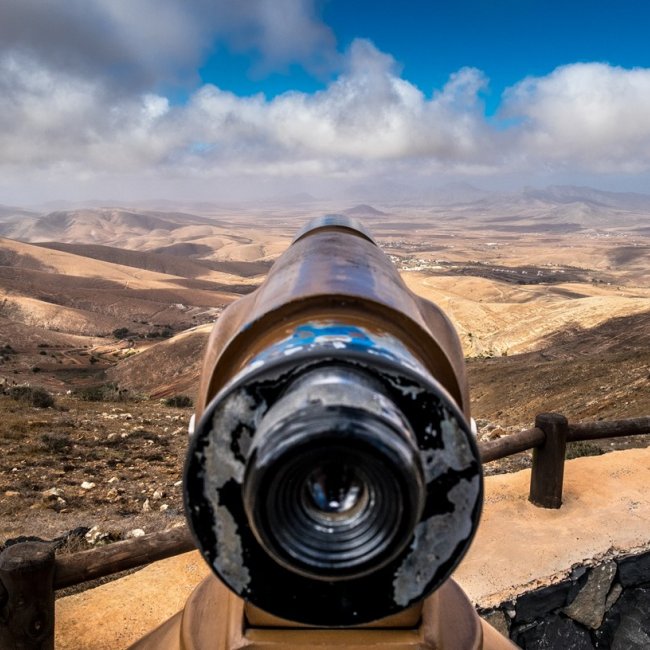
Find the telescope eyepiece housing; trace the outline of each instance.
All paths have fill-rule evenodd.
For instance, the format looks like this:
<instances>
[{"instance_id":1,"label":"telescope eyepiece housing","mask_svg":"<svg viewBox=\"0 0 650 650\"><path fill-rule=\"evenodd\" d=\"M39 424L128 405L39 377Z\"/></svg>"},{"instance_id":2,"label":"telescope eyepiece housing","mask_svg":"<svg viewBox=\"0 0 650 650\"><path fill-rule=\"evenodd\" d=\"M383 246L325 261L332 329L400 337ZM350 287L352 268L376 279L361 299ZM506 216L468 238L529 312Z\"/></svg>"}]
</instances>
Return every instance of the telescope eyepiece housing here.
<instances>
[{"instance_id":1,"label":"telescope eyepiece housing","mask_svg":"<svg viewBox=\"0 0 650 650\"><path fill-rule=\"evenodd\" d=\"M323 581L350 579L377 570L391 561L409 542L424 507L425 495L423 472L415 437L407 421L396 406L382 391L380 385L365 373L340 365L322 367L308 372L296 379L264 416L256 432L246 468L243 486L244 504L250 525L258 541L275 560L292 571Z\"/></svg>"}]
</instances>

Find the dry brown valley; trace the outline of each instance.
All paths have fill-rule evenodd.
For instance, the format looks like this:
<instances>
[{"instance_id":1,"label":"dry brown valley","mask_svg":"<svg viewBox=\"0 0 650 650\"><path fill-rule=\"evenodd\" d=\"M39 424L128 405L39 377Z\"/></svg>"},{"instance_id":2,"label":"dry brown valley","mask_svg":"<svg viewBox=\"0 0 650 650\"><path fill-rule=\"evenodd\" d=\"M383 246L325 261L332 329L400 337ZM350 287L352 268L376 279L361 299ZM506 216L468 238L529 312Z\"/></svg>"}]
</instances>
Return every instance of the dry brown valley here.
<instances>
[{"instance_id":1,"label":"dry brown valley","mask_svg":"<svg viewBox=\"0 0 650 650\"><path fill-rule=\"evenodd\" d=\"M443 307L461 335L469 370L473 413L482 439L491 439L531 426L536 412L560 411L574 421L641 416L650 413L650 196L588 192L582 188L551 188L508 195L491 194L466 202L361 204L312 200L243 205L172 204L131 207L77 207L48 213L0 206L0 446L0 540L28 534L52 539L78 529L67 544L75 548L126 536L136 529L152 532L183 521L180 480L191 408L186 398L194 397L204 347L211 325L230 302L253 290L302 224L313 216L339 212L361 219L400 270L408 287ZM645 443L639 438L573 444L570 455L588 455ZM527 453L490 465L487 472L507 471L528 465Z\"/></svg>"}]
</instances>

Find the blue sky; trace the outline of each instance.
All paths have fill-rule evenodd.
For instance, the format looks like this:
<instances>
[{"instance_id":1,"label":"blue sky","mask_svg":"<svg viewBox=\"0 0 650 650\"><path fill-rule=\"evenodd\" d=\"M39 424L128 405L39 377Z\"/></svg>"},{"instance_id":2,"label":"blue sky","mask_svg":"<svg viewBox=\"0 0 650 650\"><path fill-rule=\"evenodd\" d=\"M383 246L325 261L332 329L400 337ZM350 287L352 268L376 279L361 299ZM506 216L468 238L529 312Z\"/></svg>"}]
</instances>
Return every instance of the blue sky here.
<instances>
[{"instance_id":1,"label":"blue sky","mask_svg":"<svg viewBox=\"0 0 650 650\"><path fill-rule=\"evenodd\" d=\"M234 199L304 191L330 197L352 185L374 187L393 182L418 190L459 180L485 187L514 188L525 184L580 183L611 189L650 191L650 4L641 0L570 2L515 0L398 3L375 0L68 0L64 3L0 0L0 203L98 196Z\"/></svg>"},{"instance_id":2,"label":"blue sky","mask_svg":"<svg viewBox=\"0 0 650 650\"><path fill-rule=\"evenodd\" d=\"M464 67L475 67L484 71L490 80L490 86L484 97L488 114L496 111L503 90L529 75L542 76L565 64L580 62L603 62L622 67L650 67L650 4L641 0L573 0L459 0L452 2L411 1L403 5L387 0L331 0L317 4L316 8L324 23L332 30L339 50L344 52L356 38L370 39L379 50L392 54L401 68L401 75L427 93L443 86L450 74ZM255 70L261 54L254 50L239 53L221 43L201 67L201 79L240 94L265 93L271 97L290 90L313 92L323 88L334 75L308 72L298 63L289 64L261 73Z\"/></svg>"}]
</instances>

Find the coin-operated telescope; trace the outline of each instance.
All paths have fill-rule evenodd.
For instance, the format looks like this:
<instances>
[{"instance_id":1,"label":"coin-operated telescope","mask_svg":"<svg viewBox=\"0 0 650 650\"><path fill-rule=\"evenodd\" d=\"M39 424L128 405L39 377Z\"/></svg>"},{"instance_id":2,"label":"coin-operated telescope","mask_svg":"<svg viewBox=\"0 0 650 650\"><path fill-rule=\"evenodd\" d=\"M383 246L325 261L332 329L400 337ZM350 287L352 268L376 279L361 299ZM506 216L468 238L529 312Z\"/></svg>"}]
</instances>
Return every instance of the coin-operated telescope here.
<instances>
[{"instance_id":1,"label":"coin-operated telescope","mask_svg":"<svg viewBox=\"0 0 650 650\"><path fill-rule=\"evenodd\" d=\"M209 339L199 392L196 429L191 437L184 476L185 511L197 545L214 573L199 586L181 613L135 647L184 649L360 647L466 649L514 647L478 618L465 594L449 577L469 547L478 523L482 499L482 468L470 426L468 390L461 346L451 323L437 306L413 294L361 224L334 214L311 221L274 265L262 286L224 310Z\"/></svg>"}]
</instances>

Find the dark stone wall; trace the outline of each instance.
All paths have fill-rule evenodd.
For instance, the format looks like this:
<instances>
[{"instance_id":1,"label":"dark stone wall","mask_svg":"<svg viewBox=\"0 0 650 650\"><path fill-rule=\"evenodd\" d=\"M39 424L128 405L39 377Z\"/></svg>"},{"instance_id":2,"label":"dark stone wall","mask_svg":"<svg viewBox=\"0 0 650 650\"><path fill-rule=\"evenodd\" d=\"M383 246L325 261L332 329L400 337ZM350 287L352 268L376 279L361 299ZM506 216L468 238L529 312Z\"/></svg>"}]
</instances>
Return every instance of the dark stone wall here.
<instances>
[{"instance_id":1,"label":"dark stone wall","mask_svg":"<svg viewBox=\"0 0 650 650\"><path fill-rule=\"evenodd\" d=\"M568 579L521 595L490 610L478 610L481 616L525 650L585 650L600 649L623 650L650 650L650 552L613 559L592 567L582 566L575 568Z\"/></svg>"}]
</instances>

